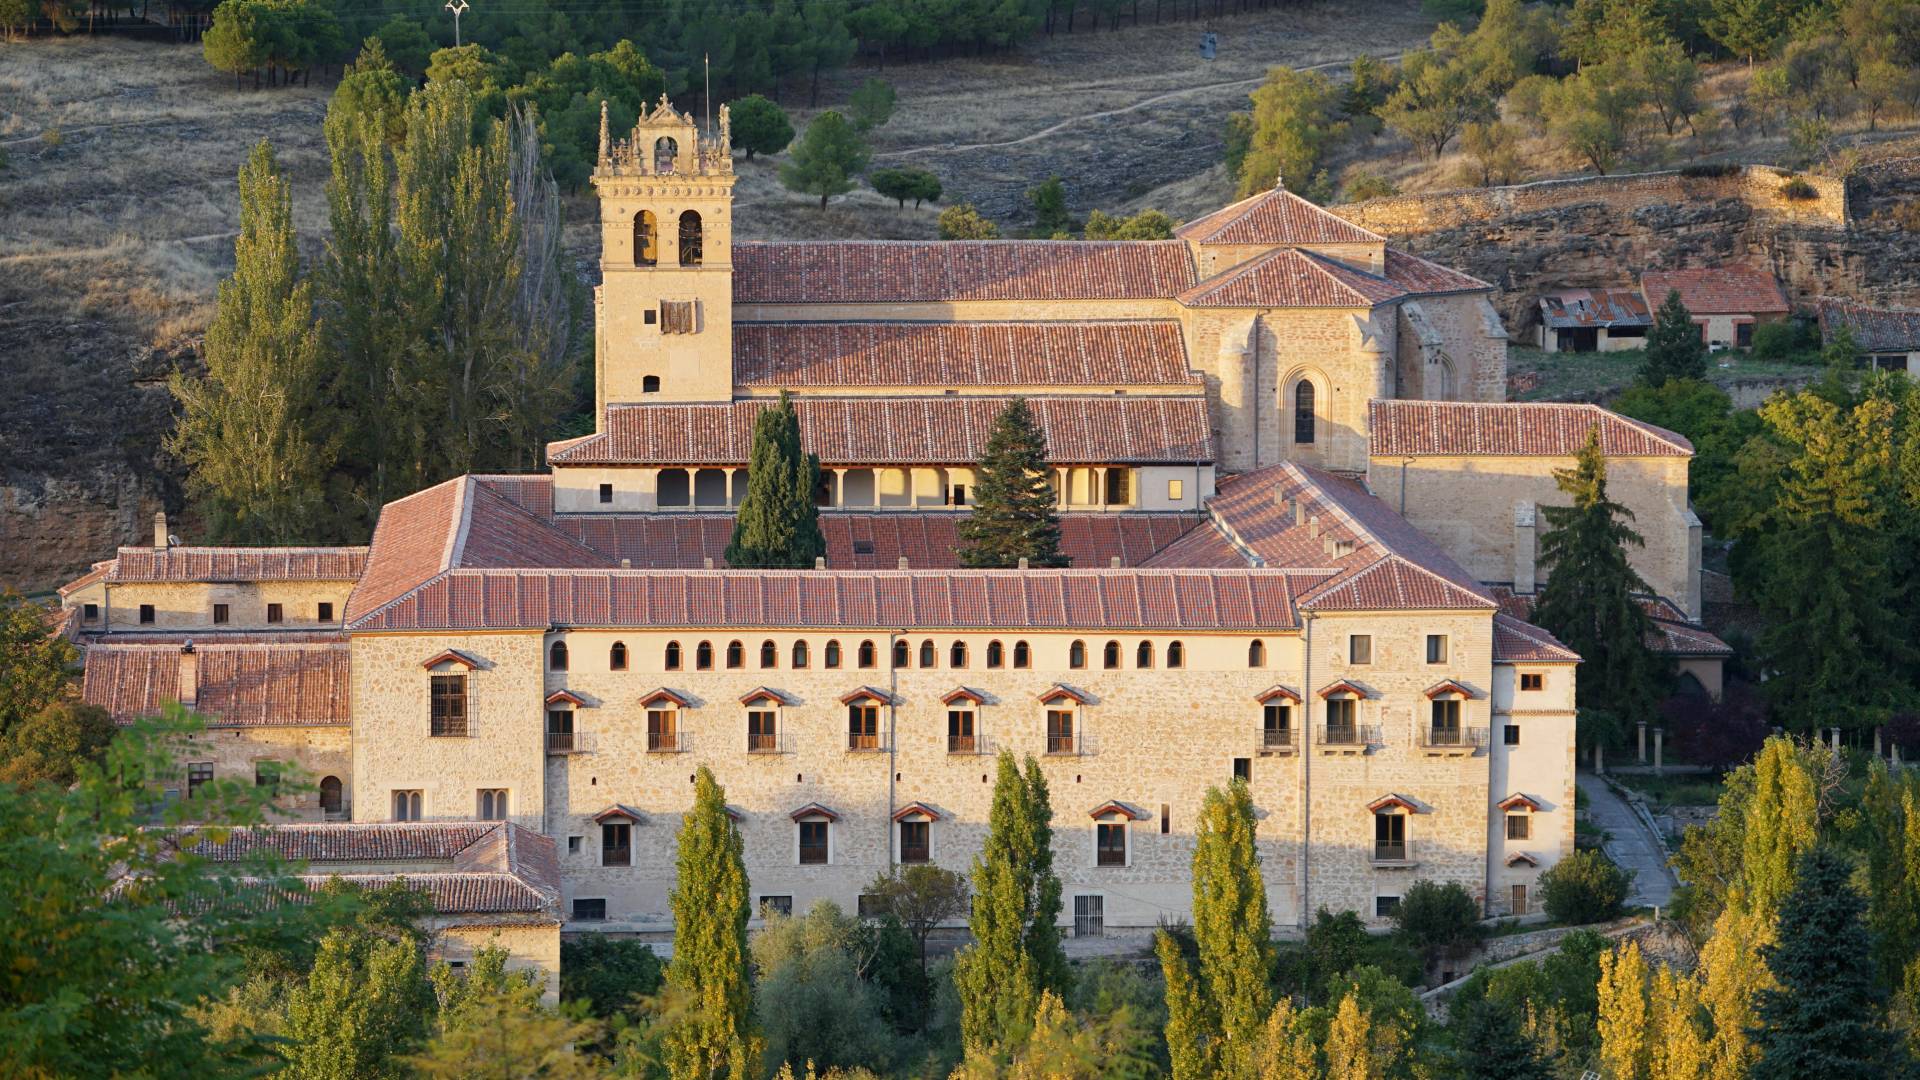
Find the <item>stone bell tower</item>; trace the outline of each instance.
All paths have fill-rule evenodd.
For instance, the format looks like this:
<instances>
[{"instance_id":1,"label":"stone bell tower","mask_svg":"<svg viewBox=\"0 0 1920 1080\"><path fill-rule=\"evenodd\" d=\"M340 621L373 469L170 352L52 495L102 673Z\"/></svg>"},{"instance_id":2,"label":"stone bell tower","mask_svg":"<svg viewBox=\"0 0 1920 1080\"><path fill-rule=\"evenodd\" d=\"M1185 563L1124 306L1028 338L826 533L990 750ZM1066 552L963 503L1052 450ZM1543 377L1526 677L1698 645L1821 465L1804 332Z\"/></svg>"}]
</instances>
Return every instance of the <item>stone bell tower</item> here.
<instances>
[{"instance_id":1,"label":"stone bell tower","mask_svg":"<svg viewBox=\"0 0 1920 1080\"><path fill-rule=\"evenodd\" d=\"M704 135L691 116L675 110L664 95L652 110L643 110L628 140L611 141L603 101L597 166L592 176L601 203L603 283L596 293L596 404L602 428L608 405L657 401L720 402L731 400L731 200L735 181L730 152L730 119L727 107L720 108L717 139Z\"/></svg>"}]
</instances>

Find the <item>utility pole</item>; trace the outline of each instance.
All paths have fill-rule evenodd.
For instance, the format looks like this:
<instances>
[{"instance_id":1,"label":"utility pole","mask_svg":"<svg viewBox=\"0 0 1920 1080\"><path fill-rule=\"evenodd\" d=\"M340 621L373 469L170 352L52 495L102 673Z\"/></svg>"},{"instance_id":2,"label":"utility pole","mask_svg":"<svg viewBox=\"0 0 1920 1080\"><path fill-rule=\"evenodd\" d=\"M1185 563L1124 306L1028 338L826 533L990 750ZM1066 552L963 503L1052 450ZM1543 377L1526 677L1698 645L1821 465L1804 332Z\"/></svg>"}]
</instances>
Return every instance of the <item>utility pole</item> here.
<instances>
[{"instance_id":1,"label":"utility pole","mask_svg":"<svg viewBox=\"0 0 1920 1080\"><path fill-rule=\"evenodd\" d=\"M461 43L460 30L460 15L469 8L468 0L449 0L445 5L445 9L453 13L455 21L455 48L460 47Z\"/></svg>"}]
</instances>

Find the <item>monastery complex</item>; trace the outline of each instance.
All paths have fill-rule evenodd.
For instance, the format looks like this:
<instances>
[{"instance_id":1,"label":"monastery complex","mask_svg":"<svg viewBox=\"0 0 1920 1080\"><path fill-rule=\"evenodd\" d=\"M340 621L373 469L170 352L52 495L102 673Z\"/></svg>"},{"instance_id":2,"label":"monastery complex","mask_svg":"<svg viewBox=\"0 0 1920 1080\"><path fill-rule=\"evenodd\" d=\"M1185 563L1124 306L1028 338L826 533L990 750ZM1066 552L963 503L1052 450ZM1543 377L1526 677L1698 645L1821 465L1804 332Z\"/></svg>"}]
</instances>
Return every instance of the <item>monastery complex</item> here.
<instances>
[{"instance_id":1,"label":"monastery complex","mask_svg":"<svg viewBox=\"0 0 1920 1080\"><path fill-rule=\"evenodd\" d=\"M1206 788L1245 778L1260 816L1258 843L1276 924L1301 927L1321 906L1382 922L1415 879L1460 882L1494 915L1535 910L1535 881L1574 845L1574 654L1525 619L1538 586L1539 507L1561 502L1552 478L1597 428L1614 497L1633 510L1660 648L1711 694L1727 647L1700 628L1700 526L1687 504L1688 441L1586 404L1506 404L1506 336L1486 283L1390 247L1384 239L1277 188L1186 224L1168 241L734 242L727 113L712 137L663 101L622 141L600 136L601 275L595 296L597 431L548 446L548 473L459 477L387 505L368 548L214 548L179 545L159 522L151 546L127 547L61 592L86 654L85 697L129 721L177 699L211 718L180 764L179 798L212 776L262 776L290 760L314 783L289 809L308 821L249 838L310 861L311 873L417 880L431 890L454 952L499 937L520 965L556 970L559 934L598 931L669 939L675 834L702 763L726 786L759 904L797 912L826 897L852 911L875 874L915 861L966 871L983 838L999 750L1040 760L1051 789L1065 934L1142 935L1163 918L1188 918L1193 828ZM990 424L1012 395L1027 396L1046 432L1070 569L961 570L954 549ZM795 394L805 449L820 456L824 566L800 571L729 571L722 557L745 485L754 416L784 389Z\"/></svg>"}]
</instances>

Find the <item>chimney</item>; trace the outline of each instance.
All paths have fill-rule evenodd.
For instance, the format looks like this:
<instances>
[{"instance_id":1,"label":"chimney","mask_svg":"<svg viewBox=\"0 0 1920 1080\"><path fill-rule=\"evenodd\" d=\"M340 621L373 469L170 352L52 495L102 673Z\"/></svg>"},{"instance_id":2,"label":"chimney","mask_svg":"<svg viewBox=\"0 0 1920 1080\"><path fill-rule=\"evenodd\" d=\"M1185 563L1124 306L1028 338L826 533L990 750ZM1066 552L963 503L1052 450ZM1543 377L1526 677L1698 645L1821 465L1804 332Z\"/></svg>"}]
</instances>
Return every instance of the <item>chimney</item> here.
<instances>
[{"instance_id":1,"label":"chimney","mask_svg":"<svg viewBox=\"0 0 1920 1080\"><path fill-rule=\"evenodd\" d=\"M714 569L714 559L710 556L706 556L703 561L703 569L710 570Z\"/></svg>"},{"instance_id":2,"label":"chimney","mask_svg":"<svg viewBox=\"0 0 1920 1080\"><path fill-rule=\"evenodd\" d=\"M631 558L627 558L623 557L620 561L620 568L624 570L630 570L632 567Z\"/></svg>"},{"instance_id":3,"label":"chimney","mask_svg":"<svg viewBox=\"0 0 1920 1080\"><path fill-rule=\"evenodd\" d=\"M1118 570L1122 568L1122 558L1118 555L1114 555L1110 557L1109 564L1110 569Z\"/></svg>"},{"instance_id":4,"label":"chimney","mask_svg":"<svg viewBox=\"0 0 1920 1080\"><path fill-rule=\"evenodd\" d=\"M177 694L177 698L181 705L190 709L196 707L198 694L198 657L192 642L189 638L180 649Z\"/></svg>"},{"instance_id":5,"label":"chimney","mask_svg":"<svg viewBox=\"0 0 1920 1080\"><path fill-rule=\"evenodd\" d=\"M1029 562L1028 558L1023 556L1018 559L1018 569L1023 571L1029 569Z\"/></svg>"},{"instance_id":6,"label":"chimney","mask_svg":"<svg viewBox=\"0 0 1920 1080\"><path fill-rule=\"evenodd\" d=\"M897 569L901 570L905 570L909 569L909 560L907 556L901 555L897 561Z\"/></svg>"},{"instance_id":7,"label":"chimney","mask_svg":"<svg viewBox=\"0 0 1920 1080\"><path fill-rule=\"evenodd\" d=\"M1310 537L1317 539L1320 534L1320 524L1318 515L1313 515L1308 518L1308 523L1310 530Z\"/></svg>"},{"instance_id":8,"label":"chimney","mask_svg":"<svg viewBox=\"0 0 1920 1080\"><path fill-rule=\"evenodd\" d=\"M1303 501L1297 501L1293 503L1294 519L1295 526L1305 524L1307 516L1306 507Z\"/></svg>"},{"instance_id":9,"label":"chimney","mask_svg":"<svg viewBox=\"0 0 1920 1080\"><path fill-rule=\"evenodd\" d=\"M155 512L153 519L153 548L163 550L169 547L167 519L164 511Z\"/></svg>"},{"instance_id":10,"label":"chimney","mask_svg":"<svg viewBox=\"0 0 1920 1080\"><path fill-rule=\"evenodd\" d=\"M827 561L825 556L816 556L814 563L814 570L825 570L827 567Z\"/></svg>"}]
</instances>

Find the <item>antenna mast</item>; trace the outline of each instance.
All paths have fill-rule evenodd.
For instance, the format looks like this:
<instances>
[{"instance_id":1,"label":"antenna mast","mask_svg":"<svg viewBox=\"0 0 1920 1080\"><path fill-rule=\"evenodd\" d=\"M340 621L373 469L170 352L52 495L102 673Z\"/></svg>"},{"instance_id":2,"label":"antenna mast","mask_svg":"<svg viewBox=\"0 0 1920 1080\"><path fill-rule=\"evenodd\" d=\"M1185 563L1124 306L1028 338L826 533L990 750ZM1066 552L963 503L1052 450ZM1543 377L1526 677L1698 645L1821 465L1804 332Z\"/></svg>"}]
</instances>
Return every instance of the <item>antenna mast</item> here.
<instances>
[{"instance_id":1,"label":"antenna mast","mask_svg":"<svg viewBox=\"0 0 1920 1080\"><path fill-rule=\"evenodd\" d=\"M706 117L706 126L710 131L712 127L711 77L710 54L703 53L703 62L705 73L705 90L704 97Z\"/></svg>"}]
</instances>

